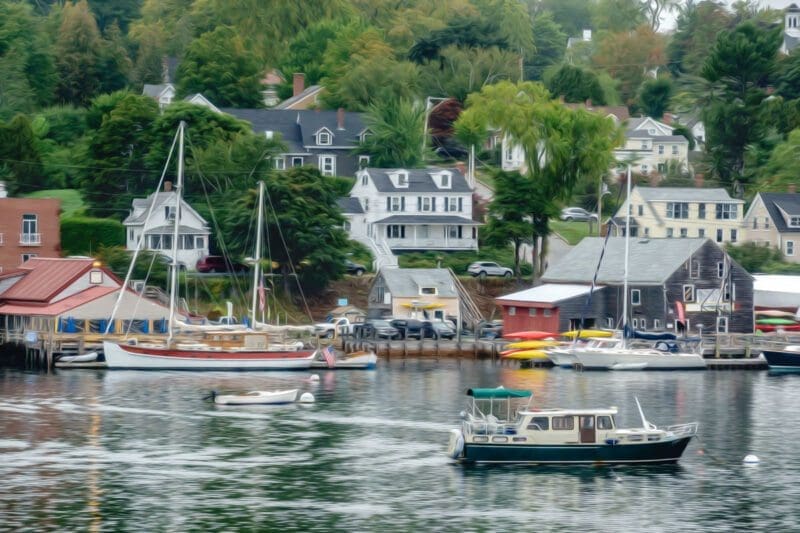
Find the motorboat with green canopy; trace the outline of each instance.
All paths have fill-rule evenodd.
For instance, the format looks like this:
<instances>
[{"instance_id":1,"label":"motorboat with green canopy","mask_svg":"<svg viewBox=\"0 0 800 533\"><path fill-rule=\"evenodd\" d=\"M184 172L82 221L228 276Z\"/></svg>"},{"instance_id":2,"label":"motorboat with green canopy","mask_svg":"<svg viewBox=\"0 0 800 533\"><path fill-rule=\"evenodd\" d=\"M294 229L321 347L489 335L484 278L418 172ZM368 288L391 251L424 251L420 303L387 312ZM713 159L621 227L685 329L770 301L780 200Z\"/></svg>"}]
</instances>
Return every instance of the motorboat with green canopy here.
<instances>
[{"instance_id":1,"label":"motorboat with green canopy","mask_svg":"<svg viewBox=\"0 0 800 533\"><path fill-rule=\"evenodd\" d=\"M461 413L462 423L460 428L451 430L447 455L461 463L585 464L614 464L673 463L678 461L699 427L696 422L660 428L646 419L638 399L636 401L643 425L633 428L619 428L616 421L617 408L535 408L531 406L533 395L529 390L494 388L474 388L467 391L469 408Z\"/></svg>"}]
</instances>

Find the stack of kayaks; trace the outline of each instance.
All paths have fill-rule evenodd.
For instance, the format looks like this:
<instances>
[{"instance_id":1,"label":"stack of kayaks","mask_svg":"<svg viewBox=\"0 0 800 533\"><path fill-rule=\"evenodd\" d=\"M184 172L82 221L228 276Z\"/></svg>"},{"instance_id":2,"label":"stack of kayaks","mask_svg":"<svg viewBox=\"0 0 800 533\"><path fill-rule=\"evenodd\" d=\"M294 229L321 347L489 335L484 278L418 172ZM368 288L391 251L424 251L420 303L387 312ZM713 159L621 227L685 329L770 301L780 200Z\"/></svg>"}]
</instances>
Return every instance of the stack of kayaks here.
<instances>
[{"instance_id":1,"label":"stack of kayaks","mask_svg":"<svg viewBox=\"0 0 800 533\"><path fill-rule=\"evenodd\" d=\"M543 361L548 359L544 349L561 344L554 339L558 336L556 333L541 331L522 331L506 334L505 338L513 341L505 346L505 350L500 355L505 359L510 359L524 361L535 361L539 360Z\"/></svg>"},{"instance_id":2,"label":"stack of kayaks","mask_svg":"<svg viewBox=\"0 0 800 533\"><path fill-rule=\"evenodd\" d=\"M795 314L786 311L776 310L760 310L756 312L756 330L763 332L788 331L800 331L800 323Z\"/></svg>"}]
</instances>

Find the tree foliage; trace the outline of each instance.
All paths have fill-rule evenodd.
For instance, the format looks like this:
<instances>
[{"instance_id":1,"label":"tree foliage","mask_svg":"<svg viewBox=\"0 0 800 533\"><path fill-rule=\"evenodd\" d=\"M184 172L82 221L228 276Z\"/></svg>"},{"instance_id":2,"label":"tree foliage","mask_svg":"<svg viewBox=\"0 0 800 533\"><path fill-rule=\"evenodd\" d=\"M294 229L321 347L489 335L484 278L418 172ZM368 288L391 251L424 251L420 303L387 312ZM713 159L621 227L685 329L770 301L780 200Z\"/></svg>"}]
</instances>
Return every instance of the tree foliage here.
<instances>
[{"instance_id":1,"label":"tree foliage","mask_svg":"<svg viewBox=\"0 0 800 533\"><path fill-rule=\"evenodd\" d=\"M554 21L552 13L544 12L535 16L532 21L533 29L535 52L532 57L526 55L524 66L525 79L534 80L542 80L544 69L561 61L564 54L565 44L567 37L558 24Z\"/></svg>"},{"instance_id":2,"label":"tree foliage","mask_svg":"<svg viewBox=\"0 0 800 533\"><path fill-rule=\"evenodd\" d=\"M541 211L544 206L535 205L541 199L532 185L533 181L518 172L495 171L492 176L495 186L495 194L489 205L489 216L482 232L483 239L487 245L502 248L512 244L514 251L514 271L517 278L521 278L520 257L522 245L531 242L531 224L526 218L527 213Z\"/></svg>"},{"instance_id":3,"label":"tree foliage","mask_svg":"<svg viewBox=\"0 0 800 533\"><path fill-rule=\"evenodd\" d=\"M646 115L660 120L669 106L670 100L673 93L673 84L670 79L665 78L654 79L646 80L639 89L638 100L639 106Z\"/></svg>"},{"instance_id":4,"label":"tree foliage","mask_svg":"<svg viewBox=\"0 0 800 533\"><path fill-rule=\"evenodd\" d=\"M0 180L5 181L9 193L13 195L41 189L44 182L44 178L41 158L36 146L36 139L29 119L23 115L18 115L6 124L0 124Z\"/></svg>"},{"instance_id":5,"label":"tree foliage","mask_svg":"<svg viewBox=\"0 0 800 533\"><path fill-rule=\"evenodd\" d=\"M597 0L591 3L591 15L592 27L598 30L614 33L634 30L634 29L645 21L645 13L644 4L639 0Z\"/></svg>"},{"instance_id":6,"label":"tree foliage","mask_svg":"<svg viewBox=\"0 0 800 533\"><path fill-rule=\"evenodd\" d=\"M614 78L619 81L619 92L624 102L630 102L641 84L650 71L655 70L664 64L665 60L664 50L665 38L646 25L641 25L631 32L614 33L603 36L599 43L597 51L591 60L596 68L604 69Z\"/></svg>"},{"instance_id":7,"label":"tree foliage","mask_svg":"<svg viewBox=\"0 0 800 533\"><path fill-rule=\"evenodd\" d=\"M800 180L800 174L798 170L798 161L800 157L800 129L795 129L789 133L788 138L776 146L772 152L766 165L759 171L760 175L757 184L757 190L765 192L786 192L791 184L796 186Z\"/></svg>"},{"instance_id":8,"label":"tree foliage","mask_svg":"<svg viewBox=\"0 0 800 533\"><path fill-rule=\"evenodd\" d=\"M709 44L715 41L719 33L731 26L733 17L721 4L713 0L703 0L697 3L689 2L681 8L678 16L675 31L667 47L667 55L670 71L676 75L684 74L699 75L704 63L710 52Z\"/></svg>"},{"instance_id":9,"label":"tree foliage","mask_svg":"<svg viewBox=\"0 0 800 533\"><path fill-rule=\"evenodd\" d=\"M368 109L365 118L366 125L370 132L362 146L362 150L370 156L371 165L378 167L387 167L416 168L424 164L422 148L425 133L424 131L425 109L419 104L406 100L390 100L373 104Z\"/></svg>"},{"instance_id":10,"label":"tree foliage","mask_svg":"<svg viewBox=\"0 0 800 533\"><path fill-rule=\"evenodd\" d=\"M570 65L565 63L551 76L544 81L548 89L553 95L564 98L565 102L580 103L590 100L596 105L606 105L605 95L597 76L591 71Z\"/></svg>"}]
</instances>

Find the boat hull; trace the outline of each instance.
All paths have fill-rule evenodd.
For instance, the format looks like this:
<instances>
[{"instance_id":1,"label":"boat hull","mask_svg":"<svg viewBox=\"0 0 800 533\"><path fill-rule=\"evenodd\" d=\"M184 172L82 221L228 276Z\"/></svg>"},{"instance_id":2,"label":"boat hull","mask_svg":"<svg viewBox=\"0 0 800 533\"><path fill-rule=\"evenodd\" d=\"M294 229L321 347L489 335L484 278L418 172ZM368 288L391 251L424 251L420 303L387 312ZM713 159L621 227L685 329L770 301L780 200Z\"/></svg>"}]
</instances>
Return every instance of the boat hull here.
<instances>
[{"instance_id":1,"label":"boat hull","mask_svg":"<svg viewBox=\"0 0 800 533\"><path fill-rule=\"evenodd\" d=\"M239 350L235 351L190 349L182 350L132 345L120 345L116 343L104 341L104 350L107 367L111 369L168 370L301 370L310 368L316 352L312 350L283 351L261 350Z\"/></svg>"},{"instance_id":2,"label":"boat hull","mask_svg":"<svg viewBox=\"0 0 800 533\"><path fill-rule=\"evenodd\" d=\"M375 369L377 364L377 355L373 352L348 356L342 358L336 359L333 367L329 367L327 361L323 360L315 359L312 364L312 368L326 369L363 370Z\"/></svg>"},{"instance_id":3,"label":"boat hull","mask_svg":"<svg viewBox=\"0 0 800 533\"><path fill-rule=\"evenodd\" d=\"M763 355L766 360L768 365L771 370L793 371L800 372L800 351L772 350L764 350Z\"/></svg>"},{"instance_id":4,"label":"boat hull","mask_svg":"<svg viewBox=\"0 0 800 533\"><path fill-rule=\"evenodd\" d=\"M254 391L248 394L236 395L219 395L214 398L215 403L221 405L272 405L294 403L296 400L298 390L295 389L280 391Z\"/></svg>"},{"instance_id":5,"label":"boat hull","mask_svg":"<svg viewBox=\"0 0 800 533\"><path fill-rule=\"evenodd\" d=\"M674 463L678 461L692 438L688 436L668 441L634 444L608 444L604 443L588 444L536 445L481 443L465 443L463 454L458 460L465 463L497 463L552 464L645 464Z\"/></svg>"},{"instance_id":6,"label":"boat hull","mask_svg":"<svg viewBox=\"0 0 800 533\"><path fill-rule=\"evenodd\" d=\"M700 354L684 353L660 353L655 350L592 350L575 350L576 363L586 370L607 370L615 368L636 368L640 365L642 369L653 370L700 370L708 368L706 362Z\"/></svg>"}]
</instances>

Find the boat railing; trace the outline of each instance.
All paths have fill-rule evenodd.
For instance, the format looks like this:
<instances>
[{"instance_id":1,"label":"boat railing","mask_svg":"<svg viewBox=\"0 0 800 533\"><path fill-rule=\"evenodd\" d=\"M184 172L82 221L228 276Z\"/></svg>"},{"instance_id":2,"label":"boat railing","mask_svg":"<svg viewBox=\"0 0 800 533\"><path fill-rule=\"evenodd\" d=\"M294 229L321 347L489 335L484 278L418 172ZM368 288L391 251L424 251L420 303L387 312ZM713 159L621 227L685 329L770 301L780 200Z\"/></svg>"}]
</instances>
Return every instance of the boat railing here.
<instances>
[{"instance_id":1,"label":"boat railing","mask_svg":"<svg viewBox=\"0 0 800 533\"><path fill-rule=\"evenodd\" d=\"M682 424L668 426L664 428L665 431L670 432L677 436L693 436L697 434L699 423L695 422L690 423Z\"/></svg>"}]
</instances>

